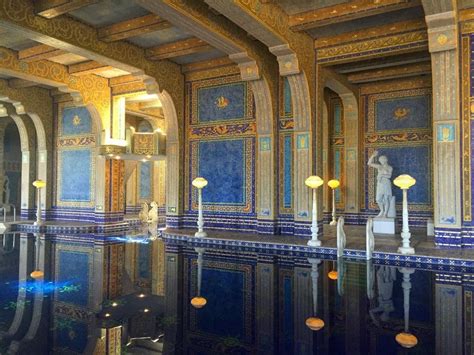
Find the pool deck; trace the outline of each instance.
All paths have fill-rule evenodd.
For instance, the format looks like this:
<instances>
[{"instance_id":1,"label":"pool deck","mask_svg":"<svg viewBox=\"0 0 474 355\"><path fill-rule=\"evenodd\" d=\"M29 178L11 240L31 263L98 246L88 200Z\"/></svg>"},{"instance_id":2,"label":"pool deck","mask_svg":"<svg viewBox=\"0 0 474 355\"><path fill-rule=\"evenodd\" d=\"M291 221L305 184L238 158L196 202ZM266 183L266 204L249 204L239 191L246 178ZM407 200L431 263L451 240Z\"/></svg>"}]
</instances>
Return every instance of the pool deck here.
<instances>
[{"instance_id":1,"label":"pool deck","mask_svg":"<svg viewBox=\"0 0 474 355\"><path fill-rule=\"evenodd\" d=\"M163 238L167 241L179 242L190 246L217 247L225 246L245 249L278 250L289 252L298 252L336 255L336 227L325 225L320 247L313 247L307 246L307 238L278 235L264 235L233 232L209 230L207 238L198 238L194 237L195 230L187 229L167 229L163 231ZM407 261L417 263L430 263L474 267L474 249L437 247L432 238L427 236L425 230L412 229L411 246L415 248L415 255L403 255L398 252L398 247L402 244L400 235L389 235L375 234L375 250L373 254L373 259L383 259ZM365 226L346 226L344 228L346 235L346 247L344 251L344 256L366 259L365 251L366 245Z\"/></svg>"}]
</instances>

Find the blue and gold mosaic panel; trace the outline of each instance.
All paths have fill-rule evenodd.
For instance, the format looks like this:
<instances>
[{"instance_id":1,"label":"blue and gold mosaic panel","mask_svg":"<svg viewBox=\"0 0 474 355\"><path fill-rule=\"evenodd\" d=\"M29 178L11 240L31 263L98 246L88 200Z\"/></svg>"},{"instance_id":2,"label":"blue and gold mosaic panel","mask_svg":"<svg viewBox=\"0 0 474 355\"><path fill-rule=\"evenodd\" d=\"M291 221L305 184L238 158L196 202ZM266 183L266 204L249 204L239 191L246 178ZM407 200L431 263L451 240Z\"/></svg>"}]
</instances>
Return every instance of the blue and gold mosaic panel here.
<instances>
[{"instance_id":1,"label":"blue and gold mosaic panel","mask_svg":"<svg viewBox=\"0 0 474 355\"><path fill-rule=\"evenodd\" d=\"M54 353L61 353L82 354L86 349L88 343L89 337L88 324L71 318L66 316L56 315L54 319L54 336L56 352Z\"/></svg>"},{"instance_id":2,"label":"blue and gold mosaic panel","mask_svg":"<svg viewBox=\"0 0 474 355\"><path fill-rule=\"evenodd\" d=\"M420 129L431 129L431 90L424 88L422 89L416 89L406 90L402 92L389 92L371 95L369 96L368 105L368 133L378 132L419 130Z\"/></svg>"},{"instance_id":3,"label":"blue and gold mosaic panel","mask_svg":"<svg viewBox=\"0 0 474 355\"><path fill-rule=\"evenodd\" d=\"M55 281L59 286L55 291L55 300L62 303L84 308L88 306L90 302L90 294L92 283L92 259L93 248L64 245L56 245L55 270Z\"/></svg>"},{"instance_id":4,"label":"blue and gold mosaic panel","mask_svg":"<svg viewBox=\"0 0 474 355\"><path fill-rule=\"evenodd\" d=\"M254 114L253 97L247 82L242 82L239 76L232 76L192 82L191 85L191 124L206 124L215 122L235 120L246 120L253 119Z\"/></svg>"},{"instance_id":5,"label":"blue and gold mosaic panel","mask_svg":"<svg viewBox=\"0 0 474 355\"><path fill-rule=\"evenodd\" d=\"M60 175L58 181L59 200L62 202L75 203L88 203L92 202L93 190L92 178L93 174L93 165L92 150L87 148L82 149L68 150L63 150L58 152L59 170Z\"/></svg>"},{"instance_id":6,"label":"blue and gold mosaic panel","mask_svg":"<svg viewBox=\"0 0 474 355\"><path fill-rule=\"evenodd\" d=\"M186 302L190 309L189 316L189 323L190 331L197 334L224 337L230 337L246 343L252 341L254 328L251 323L253 311L253 269L251 265L245 264L204 260L202 275L201 292L207 300L207 306L197 311ZM191 273L190 288L187 293L190 299L197 291L197 260L192 258L191 263L187 263L186 268L191 267Z\"/></svg>"},{"instance_id":7,"label":"blue and gold mosaic panel","mask_svg":"<svg viewBox=\"0 0 474 355\"><path fill-rule=\"evenodd\" d=\"M192 210L197 210L197 191L192 187L191 182L196 176L201 176L207 179L209 183L203 190L203 208L208 211L254 213L254 172L255 138L236 139L203 140L191 142L191 175L189 183Z\"/></svg>"},{"instance_id":8,"label":"blue and gold mosaic panel","mask_svg":"<svg viewBox=\"0 0 474 355\"><path fill-rule=\"evenodd\" d=\"M59 131L61 136L69 136L86 135L91 134L93 129L92 124L92 119L90 113L86 107L82 106L83 107L67 107L63 109L61 113L61 117L59 121Z\"/></svg>"},{"instance_id":9,"label":"blue and gold mosaic panel","mask_svg":"<svg viewBox=\"0 0 474 355\"><path fill-rule=\"evenodd\" d=\"M139 200L150 200L152 197L152 178L153 162L141 162L139 166Z\"/></svg>"},{"instance_id":10,"label":"blue and gold mosaic panel","mask_svg":"<svg viewBox=\"0 0 474 355\"><path fill-rule=\"evenodd\" d=\"M385 155L388 159L389 164L393 167L392 180L402 174L408 174L416 179L416 184L408 190L408 195L409 209L417 211L421 211L432 210L432 156L430 143L421 145L407 146L386 146L379 148L379 155ZM368 203L369 209L377 210L378 208L375 202L376 182L376 170L368 167ZM394 185L392 185L392 193L395 195L397 204L401 206L402 200L402 191ZM369 148L366 156L370 156L373 152L375 148Z\"/></svg>"},{"instance_id":11,"label":"blue and gold mosaic panel","mask_svg":"<svg viewBox=\"0 0 474 355\"><path fill-rule=\"evenodd\" d=\"M280 135L280 182L279 186L280 204L280 214L293 214L293 192L292 194L293 188L293 134L291 133L289 134L284 134Z\"/></svg>"}]
</instances>

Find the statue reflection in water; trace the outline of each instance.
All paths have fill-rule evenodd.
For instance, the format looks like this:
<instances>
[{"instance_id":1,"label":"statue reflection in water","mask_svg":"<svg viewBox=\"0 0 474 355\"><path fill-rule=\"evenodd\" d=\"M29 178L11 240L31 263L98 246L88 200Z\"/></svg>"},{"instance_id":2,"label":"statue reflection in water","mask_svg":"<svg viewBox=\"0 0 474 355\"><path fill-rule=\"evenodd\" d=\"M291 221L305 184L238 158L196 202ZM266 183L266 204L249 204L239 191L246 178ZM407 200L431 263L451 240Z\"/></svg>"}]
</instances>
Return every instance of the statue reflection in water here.
<instances>
[{"instance_id":1,"label":"statue reflection in water","mask_svg":"<svg viewBox=\"0 0 474 355\"><path fill-rule=\"evenodd\" d=\"M396 278L396 270L394 267L386 266L380 266L377 271L377 279L378 301L378 307L373 308L369 311L371 317L376 324L378 324L377 315L380 314L379 319L385 322L390 319L390 313L394 311L394 306L392 298L393 296L393 285Z\"/></svg>"}]
</instances>

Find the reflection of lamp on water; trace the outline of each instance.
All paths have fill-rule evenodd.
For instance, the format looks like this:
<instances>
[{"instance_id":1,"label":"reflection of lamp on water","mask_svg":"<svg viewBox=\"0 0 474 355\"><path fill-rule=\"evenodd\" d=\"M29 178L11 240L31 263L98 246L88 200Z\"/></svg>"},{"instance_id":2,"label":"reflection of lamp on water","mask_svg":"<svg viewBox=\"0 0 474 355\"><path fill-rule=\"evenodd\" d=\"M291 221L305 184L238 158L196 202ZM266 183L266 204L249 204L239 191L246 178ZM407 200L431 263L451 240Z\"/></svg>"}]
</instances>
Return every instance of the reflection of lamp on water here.
<instances>
[{"instance_id":1,"label":"reflection of lamp on water","mask_svg":"<svg viewBox=\"0 0 474 355\"><path fill-rule=\"evenodd\" d=\"M410 240L411 234L409 230L408 217L408 212L407 193L408 189L416 183L416 180L409 175L403 174L394 179L394 184L398 187L402 189L403 193L403 212L402 210L403 218L403 224L401 236L402 236L402 246L398 248L398 252L402 254L414 254L415 252L414 248L410 247Z\"/></svg>"},{"instance_id":2,"label":"reflection of lamp on water","mask_svg":"<svg viewBox=\"0 0 474 355\"><path fill-rule=\"evenodd\" d=\"M312 268L311 273L312 285L313 307L313 316L306 319L305 325L310 329L314 331L318 331L323 328L325 324L323 320L317 317L318 288L318 284L319 272L318 267L322 260L318 259L308 258L308 262L311 263Z\"/></svg>"},{"instance_id":3,"label":"reflection of lamp on water","mask_svg":"<svg viewBox=\"0 0 474 355\"><path fill-rule=\"evenodd\" d=\"M203 264L203 254L205 249L203 248L196 248L194 249L198 252L197 265L198 266L197 271L198 276L197 283L197 296L196 296L191 300L191 304L194 308L198 309L202 308L207 304L207 300L203 297L201 295L202 270Z\"/></svg>"},{"instance_id":4,"label":"reflection of lamp on water","mask_svg":"<svg viewBox=\"0 0 474 355\"><path fill-rule=\"evenodd\" d=\"M403 278L402 285L404 297L404 331L396 335L395 339L401 346L407 348L411 348L417 345L418 341L415 335L411 334L409 331L409 321L410 299L410 292L411 286L410 275L416 271L411 268L402 268L398 270L403 274Z\"/></svg>"},{"instance_id":5,"label":"reflection of lamp on water","mask_svg":"<svg viewBox=\"0 0 474 355\"><path fill-rule=\"evenodd\" d=\"M338 257L337 260L337 270L338 275L337 280L337 288L339 296L343 296L344 292L344 287L345 269L345 265L343 257Z\"/></svg>"},{"instance_id":6,"label":"reflection of lamp on water","mask_svg":"<svg viewBox=\"0 0 474 355\"><path fill-rule=\"evenodd\" d=\"M207 187L208 182L207 180L201 177L197 177L192 181L192 185L198 189L198 221L197 219L198 232L195 233L195 237L207 237L207 233L203 231L204 221L203 222L202 200L202 190L206 185Z\"/></svg>"},{"instance_id":7,"label":"reflection of lamp on water","mask_svg":"<svg viewBox=\"0 0 474 355\"><path fill-rule=\"evenodd\" d=\"M33 279L37 280L38 279L42 279L44 276L44 272L39 269L40 246L41 241L40 240L40 234L36 233L35 235L36 239L35 244L36 251L35 260L35 265L36 263L35 269L30 275Z\"/></svg>"},{"instance_id":8,"label":"reflection of lamp on water","mask_svg":"<svg viewBox=\"0 0 474 355\"><path fill-rule=\"evenodd\" d=\"M335 190L340 186L340 182L338 180L334 179L333 179L328 182L328 186L332 189L332 220L330 223L330 225L335 225L337 224L336 215L335 194Z\"/></svg>"},{"instance_id":9,"label":"reflection of lamp on water","mask_svg":"<svg viewBox=\"0 0 474 355\"><path fill-rule=\"evenodd\" d=\"M374 287L375 281L374 272L374 268L373 264L372 259L366 261L366 275L367 281L366 279L367 295L368 299L372 299L374 296Z\"/></svg>"},{"instance_id":10,"label":"reflection of lamp on water","mask_svg":"<svg viewBox=\"0 0 474 355\"><path fill-rule=\"evenodd\" d=\"M32 183L33 185L37 190L37 218L35 223L34 221L34 225L38 225L39 226L43 225L42 217L41 202L41 189L45 187L46 186L46 182L42 180L37 180Z\"/></svg>"},{"instance_id":11,"label":"reflection of lamp on water","mask_svg":"<svg viewBox=\"0 0 474 355\"><path fill-rule=\"evenodd\" d=\"M338 278L338 273L335 261L332 261L332 270L328 272L328 275L327 275L330 280L337 280Z\"/></svg>"},{"instance_id":12,"label":"reflection of lamp on water","mask_svg":"<svg viewBox=\"0 0 474 355\"><path fill-rule=\"evenodd\" d=\"M318 176L309 176L305 181L306 186L310 187L313 191L312 220L312 224L311 228L312 236L311 240L308 241L307 245L310 246L317 247L321 245L321 241L318 238L318 230L319 232L317 217L317 197L316 192L317 188L323 185L324 181Z\"/></svg>"}]
</instances>

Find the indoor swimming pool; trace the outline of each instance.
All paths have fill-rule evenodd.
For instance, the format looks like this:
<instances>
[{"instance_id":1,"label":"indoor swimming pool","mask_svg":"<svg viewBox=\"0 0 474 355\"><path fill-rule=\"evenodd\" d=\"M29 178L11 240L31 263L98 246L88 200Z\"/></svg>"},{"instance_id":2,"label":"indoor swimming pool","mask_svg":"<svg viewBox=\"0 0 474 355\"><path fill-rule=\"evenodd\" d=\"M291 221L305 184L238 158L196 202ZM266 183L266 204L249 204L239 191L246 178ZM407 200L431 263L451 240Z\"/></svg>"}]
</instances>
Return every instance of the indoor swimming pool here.
<instances>
[{"instance_id":1,"label":"indoor swimming pool","mask_svg":"<svg viewBox=\"0 0 474 355\"><path fill-rule=\"evenodd\" d=\"M134 234L112 236L86 235L75 236L32 234L5 234L0 239L0 354L98 353L119 354L368 354L472 354L474 270L469 267L377 260L370 261L294 252L272 251L238 251L225 248L195 248L182 243L165 242L160 237Z\"/></svg>"}]
</instances>

